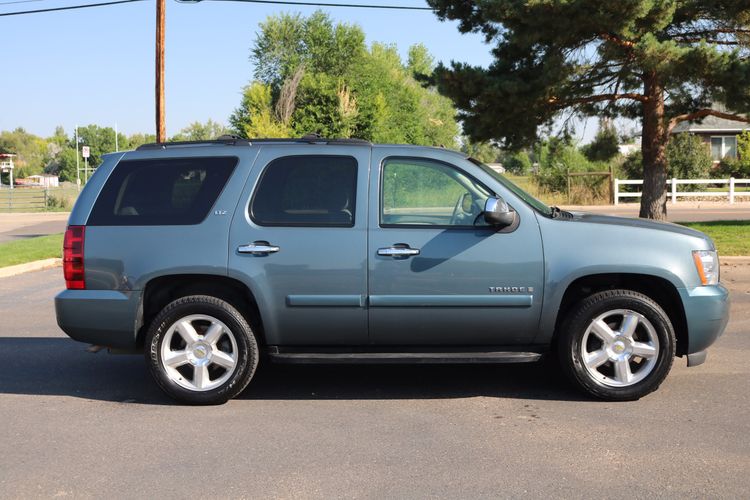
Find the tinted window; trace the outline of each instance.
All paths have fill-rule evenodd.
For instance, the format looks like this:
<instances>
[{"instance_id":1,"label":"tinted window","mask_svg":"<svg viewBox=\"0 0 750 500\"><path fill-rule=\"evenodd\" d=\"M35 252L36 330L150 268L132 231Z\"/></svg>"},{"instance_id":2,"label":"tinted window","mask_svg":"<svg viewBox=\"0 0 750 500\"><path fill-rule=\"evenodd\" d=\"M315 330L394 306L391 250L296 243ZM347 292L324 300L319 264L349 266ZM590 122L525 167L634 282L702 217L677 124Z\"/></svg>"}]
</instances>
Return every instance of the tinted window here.
<instances>
[{"instance_id":1,"label":"tinted window","mask_svg":"<svg viewBox=\"0 0 750 500\"><path fill-rule=\"evenodd\" d=\"M251 203L250 214L253 221L260 225L273 226L335 226L350 227L354 225L357 175L357 163L354 158L341 156L294 156L280 158L269 163L262 175Z\"/></svg>"},{"instance_id":2,"label":"tinted window","mask_svg":"<svg viewBox=\"0 0 750 500\"><path fill-rule=\"evenodd\" d=\"M197 224L205 218L238 162L238 158L228 157L198 158L124 161L118 164L105 185L94 207L88 223L92 225L180 225Z\"/></svg>"},{"instance_id":3,"label":"tinted window","mask_svg":"<svg viewBox=\"0 0 750 500\"><path fill-rule=\"evenodd\" d=\"M484 225L484 221L479 217L490 194L489 190L459 170L443 163L429 160L402 158L387 159L383 167L381 208L380 219L381 225L450 226L467 226Z\"/></svg>"}]
</instances>

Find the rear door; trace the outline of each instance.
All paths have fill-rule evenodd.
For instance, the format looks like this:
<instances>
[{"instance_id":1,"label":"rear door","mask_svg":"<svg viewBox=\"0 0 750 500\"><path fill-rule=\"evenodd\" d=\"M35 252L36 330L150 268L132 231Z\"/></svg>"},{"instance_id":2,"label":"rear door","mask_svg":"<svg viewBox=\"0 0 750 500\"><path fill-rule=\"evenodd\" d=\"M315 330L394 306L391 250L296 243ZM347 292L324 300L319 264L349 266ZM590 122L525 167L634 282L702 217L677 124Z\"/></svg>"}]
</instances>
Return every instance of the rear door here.
<instances>
[{"instance_id":1,"label":"rear door","mask_svg":"<svg viewBox=\"0 0 750 500\"><path fill-rule=\"evenodd\" d=\"M262 147L248 180L232 222L229 249L229 274L248 284L259 303L266 339L269 345L363 345L368 341L366 304L367 192L370 146L277 145Z\"/></svg>"}]
</instances>

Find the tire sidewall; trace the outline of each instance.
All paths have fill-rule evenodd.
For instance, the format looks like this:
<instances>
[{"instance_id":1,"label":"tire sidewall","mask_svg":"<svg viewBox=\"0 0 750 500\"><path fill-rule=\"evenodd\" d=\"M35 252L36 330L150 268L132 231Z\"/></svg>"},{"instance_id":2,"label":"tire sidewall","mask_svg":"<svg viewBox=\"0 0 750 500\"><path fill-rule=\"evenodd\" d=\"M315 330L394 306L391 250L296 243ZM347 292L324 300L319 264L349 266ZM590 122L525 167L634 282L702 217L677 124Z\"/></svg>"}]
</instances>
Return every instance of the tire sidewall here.
<instances>
[{"instance_id":1,"label":"tire sidewall","mask_svg":"<svg viewBox=\"0 0 750 500\"><path fill-rule=\"evenodd\" d=\"M200 405L221 404L239 394L249 382L257 366L258 359L256 339L248 323L240 313L227 302L208 296L190 296L178 299L166 306L154 320L147 333L145 341L147 362L151 373L158 385L171 397L181 402ZM210 316L222 322L231 330L237 345L237 364L233 373L225 383L211 390L198 392L186 389L170 379L162 364L161 349L165 333L180 319L193 314L200 314Z\"/></svg>"},{"instance_id":2,"label":"tire sidewall","mask_svg":"<svg viewBox=\"0 0 750 500\"><path fill-rule=\"evenodd\" d=\"M670 371L675 351L675 337L672 325L667 315L658 304L646 296L629 290L612 290L595 294L580 302L563 328L563 344L560 353L563 367L576 384L593 396L609 400L636 400L657 389ZM651 372L642 380L632 385L624 387L615 387L606 385L594 379L583 363L581 347L584 335L592 320L602 314L615 309L631 310L643 315L653 326L659 342L659 350L655 364Z\"/></svg>"}]
</instances>

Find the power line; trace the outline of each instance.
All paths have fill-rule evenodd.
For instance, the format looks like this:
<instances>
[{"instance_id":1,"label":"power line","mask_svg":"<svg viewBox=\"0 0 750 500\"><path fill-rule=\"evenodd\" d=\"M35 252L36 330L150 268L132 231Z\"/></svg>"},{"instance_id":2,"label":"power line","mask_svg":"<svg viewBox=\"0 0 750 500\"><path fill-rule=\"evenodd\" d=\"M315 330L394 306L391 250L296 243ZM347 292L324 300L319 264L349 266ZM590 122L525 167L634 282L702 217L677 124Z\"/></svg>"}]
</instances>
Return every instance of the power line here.
<instances>
[{"instance_id":1,"label":"power line","mask_svg":"<svg viewBox=\"0 0 750 500\"><path fill-rule=\"evenodd\" d=\"M16 4L27 3L45 1L43 0L16 0L14 1L0 2L0 5L7 5Z\"/></svg>"},{"instance_id":2,"label":"power line","mask_svg":"<svg viewBox=\"0 0 750 500\"><path fill-rule=\"evenodd\" d=\"M248 3L267 4L284 5L307 6L330 7L360 8L377 9L404 10L431 11L435 10L430 7L402 6L394 5L359 4L341 3L331 3L307 1L268 0L206 0L209 1L216 1L233 2ZM204 0L176 0L181 3L198 3Z\"/></svg>"},{"instance_id":3,"label":"power line","mask_svg":"<svg viewBox=\"0 0 750 500\"><path fill-rule=\"evenodd\" d=\"M5 13L0 13L0 17L20 15L60 11L80 9L121 4L145 1L146 0L119 0L115 1L90 4L78 5L43 9Z\"/></svg>"}]
</instances>

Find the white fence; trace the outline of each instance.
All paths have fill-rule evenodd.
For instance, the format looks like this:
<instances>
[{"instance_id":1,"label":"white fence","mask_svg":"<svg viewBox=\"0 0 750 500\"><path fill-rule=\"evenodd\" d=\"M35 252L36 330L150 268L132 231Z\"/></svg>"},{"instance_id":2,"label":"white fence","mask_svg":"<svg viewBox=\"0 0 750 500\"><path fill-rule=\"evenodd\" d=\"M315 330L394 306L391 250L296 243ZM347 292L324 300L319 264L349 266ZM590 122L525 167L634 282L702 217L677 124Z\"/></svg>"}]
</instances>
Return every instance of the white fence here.
<instances>
[{"instance_id":1,"label":"white fence","mask_svg":"<svg viewBox=\"0 0 750 500\"><path fill-rule=\"evenodd\" d=\"M672 203L677 203L677 198L706 197L723 198L728 199L729 203L734 203L737 197L750 197L750 190L744 191L737 191L736 187L739 185L750 185L750 179L737 179L733 178L725 179L679 179L673 178L666 181L666 185L669 186L669 193ZM620 192L620 186L625 185L642 185L644 180L626 180L614 179L614 205L619 204L620 198L641 198L642 192ZM676 186L681 185L728 185L728 191L678 191Z\"/></svg>"}]
</instances>

